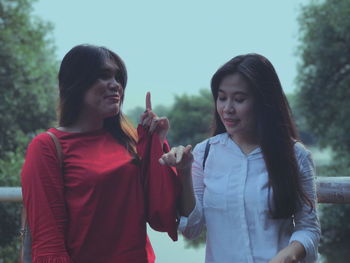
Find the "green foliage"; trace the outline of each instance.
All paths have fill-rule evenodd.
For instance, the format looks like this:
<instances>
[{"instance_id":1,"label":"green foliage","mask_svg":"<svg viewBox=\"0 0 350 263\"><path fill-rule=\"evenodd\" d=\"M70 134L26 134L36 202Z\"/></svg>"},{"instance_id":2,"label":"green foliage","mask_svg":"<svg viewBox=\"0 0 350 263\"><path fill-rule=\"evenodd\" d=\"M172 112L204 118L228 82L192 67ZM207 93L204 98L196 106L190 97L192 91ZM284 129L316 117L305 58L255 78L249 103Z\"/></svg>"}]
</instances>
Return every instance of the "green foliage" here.
<instances>
[{"instance_id":1,"label":"green foliage","mask_svg":"<svg viewBox=\"0 0 350 263\"><path fill-rule=\"evenodd\" d=\"M189 248L194 248L196 249L204 246L206 242L206 229L204 228L202 232L197 238L193 240L189 240L185 239L186 246L184 247Z\"/></svg>"},{"instance_id":2,"label":"green foliage","mask_svg":"<svg viewBox=\"0 0 350 263\"><path fill-rule=\"evenodd\" d=\"M326 0L324 1L314 1L303 9L299 18L301 30L301 44L299 49L301 60L299 71L298 81L300 88L298 92L299 106L304 115L307 124L319 140L321 146L330 146L335 154L331 165L320 169L317 173L327 176L348 176L350 165L350 123L348 119L350 115L350 22L350 0ZM350 254L349 248L350 244L350 228L348 223L350 216L350 205L321 205L320 209L322 232L320 251L328 263L348 262Z\"/></svg>"},{"instance_id":3,"label":"green foliage","mask_svg":"<svg viewBox=\"0 0 350 263\"><path fill-rule=\"evenodd\" d=\"M140 106L138 106L134 108L128 111L127 111L126 115L135 127L138 125L140 118L141 114L144 112L145 108ZM168 116L170 109L169 107L162 105L158 105L153 108L153 112L157 114L160 117L164 116Z\"/></svg>"},{"instance_id":4,"label":"green foliage","mask_svg":"<svg viewBox=\"0 0 350 263\"><path fill-rule=\"evenodd\" d=\"M210 136L210 126L212 121L213 101L211 93L207 90L201 90L199 94L190 96L185 94L180 96L175 96L175 101L168 115L169 121L170 119L171 129L169 135L169 143L174 146L191 144L193 147L199 142ZM195 240L186 240L186 247L196 248L205 245L206 231L203 231L201 235Z\"/></svg>"},{"instance_id":5,"label":"green foliage","mask_svg":"<svg viewBox=\"0 0 350 263\"><path fill-rule=\"evenodd\" d=\"M18 203L5 203L1 202L0 205L1 224L0 233L0 259L2 259L6 262L16 262L19 254L18 250L20 245L19 231L20 227L20 213L22 204Z\"/></svg>"},{"instance_id":6,"label":"green foliage","mask_svg":"<svg viewBox=\"0 0 350 263\"><path fill-rule=\"evenodd\" d=\"M319 248L320 252L327 262L334 263L339 263L348 262L344 259L350 258L350 227L349 223L350 215L350 204L323 204L319 206L320 221L322 229L322 235ZM324 166L317 170L319 175L326 176L348 176L349 167L348 166L347 161L343 158L335 161L330 165Z\"/></svg>"},{"instance_id":7,"label":"green foliage","mask_svg":"<svg viewBox=\"0 0 350 263\"><path fill-rule=\"evenodd\" d=\"M199 142L208 137L209 137L209 133L213 108L212 96L210 92L206 90L201 90L199 94L190 96L185 94L180 96L176 96L174 104L172 106L168 107L161 105L156 106L153 110L158 116L167 116L169 119L171 127L168 137L171 146L185 145L190 144L194 146ZM144 107L136 107L126 113L128 117L135 125L138 123L140 115L144 112ZM186 240L186 246L188 247L197 248L205 244L206 233L204 230L200 237L195 240L189 241Z\"/></svg>"},{"instance_id":8,"label":"green foliage","mask_svg":"<svg viewBox=\"0 0 350 263\"><path fill-rule=\"evenodd\" d=\"M172 109L172 107L170 107L162 105L159 105L155 106L153 110L159 117L168 116L170 112Z\"/></svg>"},{"instance_id":9,"label":"green foliage","mask_svg":"<svg viewBox=\"0 0 350 263\"><path fill-rule=\"evenodd\" d=\"M0 202L0 222L1 226L0 231L0 259L4 259L3 263L7 262L9 263L16 262L19 252L18 252L20 244L19 234L20 224L20 212L22 207L22 203L6 203ZM7 186L16 186L20 185L20 178L19 174L24 161L23 154L23 150L19 146L16 152L6 152L3 159L0 159L0 186L6 185Z\"/></svg>"},{"instance_id":10,"label":"green foliage","mask_svg":"<svg viewBox=\"0 0 350 263\"><path fill-rule=\"evenodd\" d=\"M175 101L168 116L171 124L171 129L169 135L169 140L172 145L185 145L190 144L194 145L209 136L213 107L212 96L210 92L206 90L201 90L199 95L194 95L190 96L185 94L181 96L176 96Z\"/></svg>"},{"instance_id":11,"label":"green foliage","mask_svg":"<svg viewBox=\"0 0 350 263\"><path fill-rule=\"evenodd\" d=\"M0 159L0 185L13 186L19 186L20 184L20 176L19 176L22 165L24 160L22 151L17 151L15 152L7 152L3 159Z\"/></svg>"},{"instance_id":12,"label":"green foliage","mask_svg":"<svg viewBox=\"0 0 350 263\"><path fill-rule=\"evenodd\" d=\"M167 137L171 145L174 146L191 144L194 145L209 136L212 115L213 105L211 92L202 89L198 95L190 95L184 94L180 96L176 96L174 104L168 107L163 105L158 105L152 109L159 116L167 116L170 122L171 128ZM128 118L135 126L138 124L140 117L144 110L140 105L126 112Z\"/></svg>"},{"instance_id":13,"label":"green foliage","mask_svg":"<svg viewBox=\"0 0 350 263\"><path fill-rule=\"evenodd\" d=\"M317 140L316 137L311 130L307 124L306 119L300 107L299 108L299 104L300 106L299 97L294 93L290 94L286 94L288 101L292 111L293 117L294 120L298 130L301 141L308 146L315 145Z\"/></svg>"},{"instance_id":14,"label":"green foliage","mask_svg":"<svg viewBox=\"0 0 350 263\"><path fill-rule=\"evenodd\" d=\"M347 0L328 0L326 1L315 1L311 4L303 9L299 19L301 30L301 44L299 49L301 60L298 71L299 94L300 102L299 106L306 118L309 125L318 138L322 146L330 145L338 153L350 153L350 137L348 132L350 129L350 123L348 119L350 111L349 103L350 99L350 20L348 19L350 15L350 2Z\"/></svg>"},{"instance_id":15,"label":"green foliage","mask_svg":"<svg viewBox=\"0 0 350 263\"><path fill-rule=\"evenodd\" d=\"M20 186L20 170L23 163L25 149L30 139L36 134L38 129L46 129L55 118L55 107L57 95L56 80L57 64L53 44L49 34L52 28L50 24L42 21L36 17L32 16L32 0L0 0L0 122L0 186ZM1 262L17 262L19 243L18 235L21 204L9 203L0 203L1 228L0 233L0 254Z\"/></svg>"},{"instance_id":16,"label":"green foliage","mask_svg":"<svg viewBox=\"0 0 350 263\"><path fill-rule=\"evenodd\" d=\"M32 8L31 5L33 1L27 0L9 1L11 0L0 0L0 110L0 158L3 158L6 152L13 151L23 142L17 138L19 133L27 134L39 128L47 127L51 121L55 118L55 112L54 107L57 96L56 81L57 63L55 57L54 48L51 39L47 37L51 29L51 25L43 22L39 19L31 15Z\"/></svg>"},{"instance_id":17,"label":"green foliage","mask_svg":"<svg viewBox=\"0 0 350 263\"><path fill-rule=\"evenodd\" d=\"M17 234L16 238L11 241L8 245L4 247L0 247L0 262L3 263L11 263L18 262L19 256L20 242L20 238Z\"/></svg>"},{"instance_id":18,"label":"green foliage","mask_svg":"<svg viewBox=\"0 0 350 263\"><path fill-rule=\"evenodd\" d=\"M350 255L350 249L349 251L350 243L349 237L350 233L350 226L348 222L350 217L350 204L343 205L337 204L324 204L319 206L319 212L321 217L322 235L319 251L326 261L332 263L344 263L349 261Z\"/></svg>"},{"instance_id":19,"label":"green foliage","mask_svg":"<svg viewBox=\"0 0 350 263\"><path fill-rule=\"evenodd\" d=\"M144 111L146 109L142 108L144 107L138 106L134 108L128 111L127 111L126 115L129 121L136 127L139 122L140 118L140 116Z\"/></svg>"}]
</instances>

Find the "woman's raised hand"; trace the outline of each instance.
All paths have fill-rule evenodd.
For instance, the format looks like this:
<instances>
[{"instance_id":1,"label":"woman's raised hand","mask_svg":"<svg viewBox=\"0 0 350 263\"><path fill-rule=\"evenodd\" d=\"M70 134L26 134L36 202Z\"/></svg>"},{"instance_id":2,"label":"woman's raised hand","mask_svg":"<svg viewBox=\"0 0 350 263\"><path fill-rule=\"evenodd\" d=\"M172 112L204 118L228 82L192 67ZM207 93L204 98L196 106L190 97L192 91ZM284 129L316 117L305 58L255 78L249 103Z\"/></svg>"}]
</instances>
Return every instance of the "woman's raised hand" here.
<instances>
[{"instance_id":1,"label":"woman's raised hand","mask_svg":"<svg viewBox=\"0 0 350 263\"><path fill-rule=\"evenodd\" d=\"M191 168L193 160L193 156L191 151L192 147L191 145L187 145L186 147L182 146L174 147L167 153L162 155L162 156L159 160L160 163L164 165L173 166L178 170L184 171L185 170L191 170Z\"/></svg>"},{"instance_id":2,"label":"woman's raised hand","mask_svg":"<svg viewBox=\"0 0 350 263\"><path fill-rule=\"evenodd\" d=\"M149 133L151 133L156 132L158 135L162 143L166 138L166 136L170 127L169 120L165 117L158 117L152 110L151 100L151 96L150 92L147 92L146 97L146 108L145 112L141 115L140 120L140 124L145 127L149 129Z\"/></svg>"}]
</instances>

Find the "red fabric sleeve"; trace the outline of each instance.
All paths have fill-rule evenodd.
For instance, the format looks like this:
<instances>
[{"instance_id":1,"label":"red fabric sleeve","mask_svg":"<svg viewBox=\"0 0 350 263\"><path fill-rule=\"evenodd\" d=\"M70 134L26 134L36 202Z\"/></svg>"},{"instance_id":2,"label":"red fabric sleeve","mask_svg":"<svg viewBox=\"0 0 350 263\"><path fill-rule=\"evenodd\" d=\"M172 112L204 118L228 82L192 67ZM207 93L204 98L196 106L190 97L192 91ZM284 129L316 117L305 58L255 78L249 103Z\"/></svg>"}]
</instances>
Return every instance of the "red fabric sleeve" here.
<instances>
[{"instance_id":1,"label":"red fabric sleeve","mask_svg":"<svg viewBox=\"0 0 350 263\"><path fill-rule=\"evenodd\" d=\"M48 134L44 133L34 138L27 150L25 162L22 169L21 176L22 184L23 200L27 213L27 218L32 237L32 253L33 263L71 263L72 261L68 255L65 244L65 230L67 222L67 214L64 199L64 195L63 178L57 157L55 145L51 138Z\"/></svg>"},{"instance_id":2,"label":"red fabric sleeve","mask_svg":"<svg viewBox=\"0 0 350 263\"><path fill-rule=\"evenodd\" d=\"M163 232L167 232L170 238L175 241L177 240L177 231L178 221L177 214L179 202L180 200L181 186L177 176L176 168L162 165L158 162L160 158L165 152L169 151L169 146L166 142L163 149L158 134L149 135L147 131L140 124L137 129L139 138L137 149L142 161L142 173L144 181L144 185L146 202L146 219L151 227L155 230Z\"/></svg>"}]
</instances>

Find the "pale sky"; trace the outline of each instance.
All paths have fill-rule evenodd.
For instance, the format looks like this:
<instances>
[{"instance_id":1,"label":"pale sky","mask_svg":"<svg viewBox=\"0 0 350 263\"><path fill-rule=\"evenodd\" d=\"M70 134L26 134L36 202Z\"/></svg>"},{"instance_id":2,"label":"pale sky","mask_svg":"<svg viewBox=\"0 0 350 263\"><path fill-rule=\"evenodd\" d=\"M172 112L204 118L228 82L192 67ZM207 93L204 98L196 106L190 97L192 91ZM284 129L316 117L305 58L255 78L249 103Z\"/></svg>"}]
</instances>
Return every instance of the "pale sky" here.
<instances>
[{"instance_id":1,"label":"pale sky","mask_svg":"<svg viewBox=\"0 0 350 263\"><path fill-rule=\"evenodd\" d=\"M118 0L40 0L34 4L35 14L54 25L53 37L57 47L57 57L59 61L75 45L86 43L106 46L120 55L127 65L129 77L123 111L139 106L144 106L144 98L147 91L151 91L153 105L161 104L168 105L172 103L175 94L197 94L200 88L209 88L211 77L218 67L236 55L252 52L259 53L265 56L273 63L280 78L285 91L290 94L295 88L296 67L297 59L295 55L298 43L298 29L297 16L300 5L309 1L297 0L219 0L215 1L203 0L178 0L174 1L160 0L137 1L133 0L122 1Z\"/></svg>"}]
</instances>

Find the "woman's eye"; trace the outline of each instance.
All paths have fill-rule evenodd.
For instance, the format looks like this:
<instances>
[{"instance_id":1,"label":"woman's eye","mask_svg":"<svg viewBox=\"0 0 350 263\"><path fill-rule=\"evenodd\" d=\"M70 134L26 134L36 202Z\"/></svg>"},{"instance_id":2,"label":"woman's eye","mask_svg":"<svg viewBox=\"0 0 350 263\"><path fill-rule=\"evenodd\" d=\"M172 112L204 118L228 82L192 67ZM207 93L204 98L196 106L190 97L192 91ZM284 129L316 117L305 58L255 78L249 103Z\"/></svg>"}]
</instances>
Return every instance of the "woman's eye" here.
<instances>
[{"instance_id":1,"label":"woman's eye","mask_svg":"<svg viewBox=\"0 0 350 263\"><path fill-rule=\"evenodd\" d=\"M119 83L121 83L121 79L122 79L121 73L117 72L114 76L115 80Z\"/></svg>"},{"instance_id":2,"label":"woman's eye","mask_svg":"<svg viewBox=\"0 0 350 263\"><path fill-rule=\"evenodd\" d=\"M111 77L110 74L106 73L101 73L100 76L101 79L105 80Z\"/></svg>"},{"instance_id":3,"label":"woman's eye","mask_svg":"<svg viewBox=\"0 0 350 263\"><path fill-rule=\"evenodd\" d=\"M239 103L241 103L245 101L245 98L235 98L235 101Z\"/></svg>"},{"instance_id":4,"label":"woman's eye","mask_svg":"<svg viewBox=\"0 0 350 263\"><path fill-rule=\"evenodd\" d=\"M225 101L226 99L226 97L218 97L218 100L221 101Z\"/></svg>"}]
</instances>

